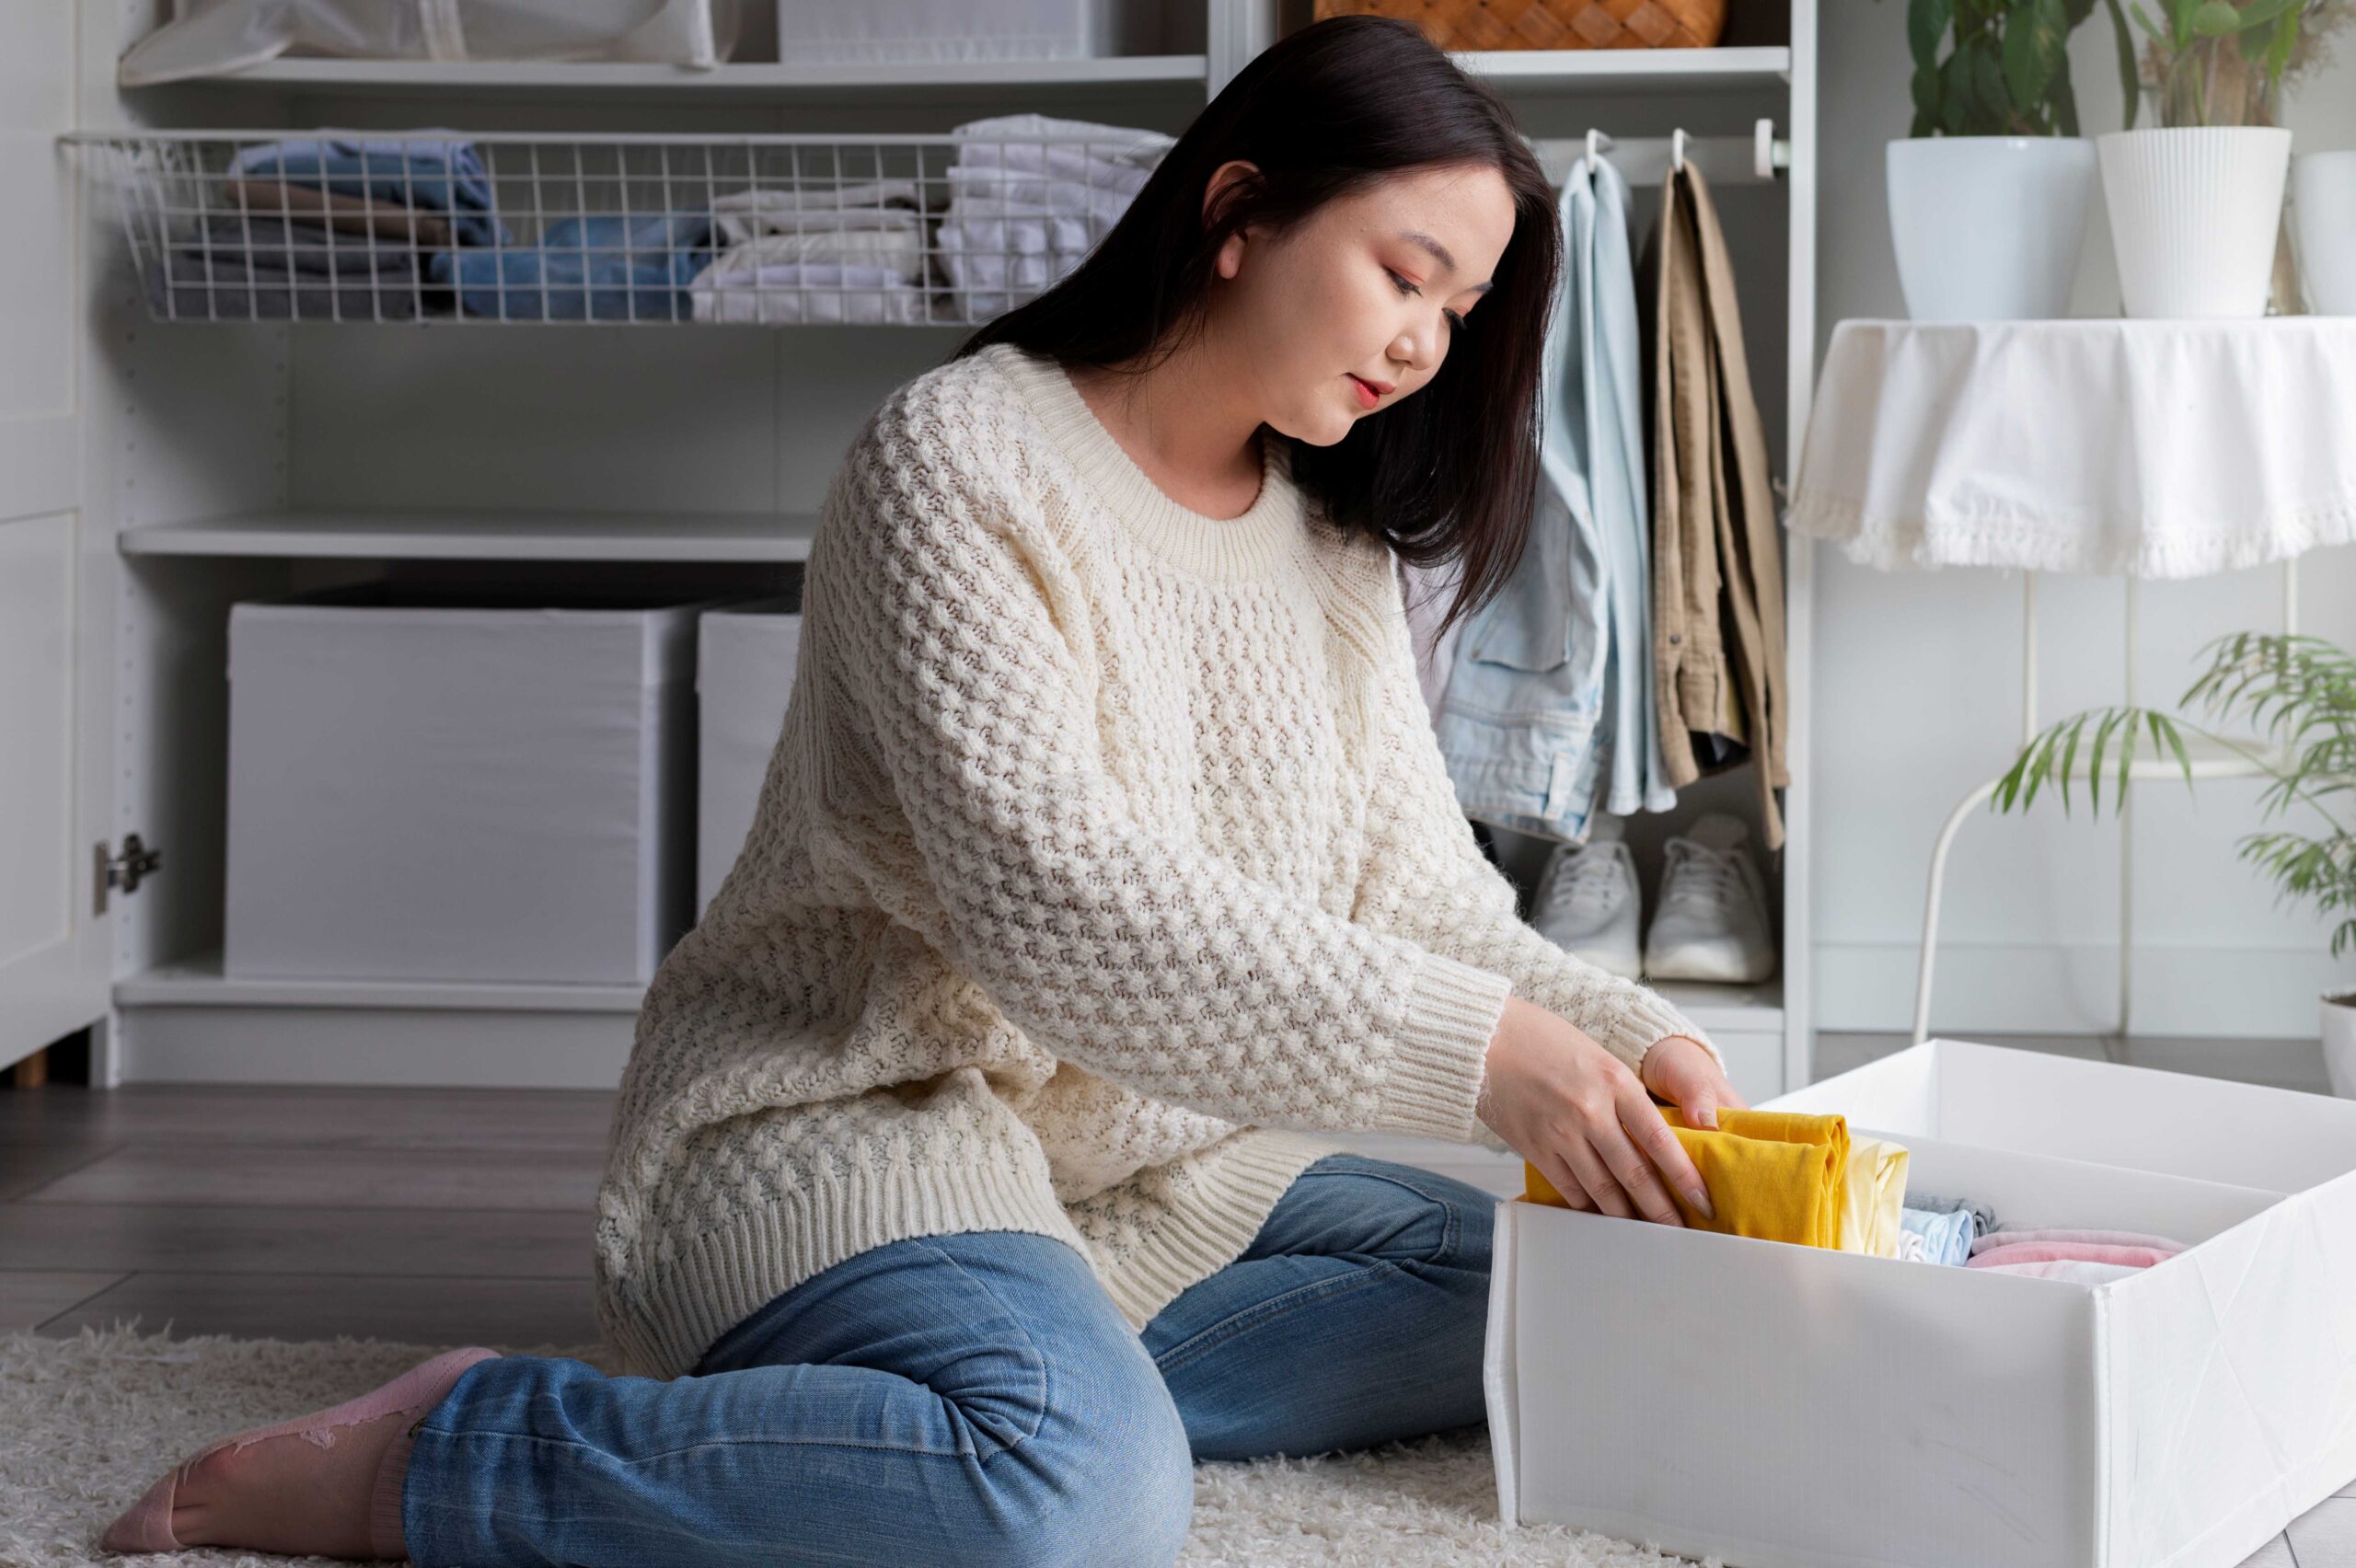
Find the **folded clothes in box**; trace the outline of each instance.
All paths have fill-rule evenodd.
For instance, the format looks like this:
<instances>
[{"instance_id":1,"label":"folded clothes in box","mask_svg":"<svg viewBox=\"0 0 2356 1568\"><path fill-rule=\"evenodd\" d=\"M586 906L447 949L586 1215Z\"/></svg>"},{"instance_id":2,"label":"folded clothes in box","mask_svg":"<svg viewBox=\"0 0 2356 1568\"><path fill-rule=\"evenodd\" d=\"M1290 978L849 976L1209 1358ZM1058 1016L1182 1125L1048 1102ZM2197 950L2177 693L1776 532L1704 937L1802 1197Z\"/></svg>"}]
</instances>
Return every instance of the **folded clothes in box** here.
<instances>
[{"instance_id":1,"label":"folded clothes in box","mask_svg":"<svg viewBox=\"0 0 2356 1568\"><path fill-rule=\"evenodd\" d=\"M1655 1107L1674 1132L1713 1202L1706 1216L1670 1183L1669 1189L1687 1227L1712 1232L1899 1257L1907 1156L1903 1148L1882 1140L1853 1136L1842 1117L1729 1108L1718 1111L1715 1128L1694 1128L1673 1104ZM1568 1206L1539 1168L1525 1161L1526 1197L1533 1203Z\"/></svg>"},{"instance_id":2,"label":"folded clothes in box","mask_svg":"<svg viewBox=\"0 0 2356 1568\"><path fill-rule=\"evenodd\" d=\"M1484 1379L1502 1518L1567 1523L1753 1568L2231 1568L2356 1475L2356 1104L2325 1096L1941 1039L1762 1103L1757 1111L1842 1118L1852 1133L1904 1147L1911 1183L2003 1216L1982 1252L2140 1249L2157 1262L2106 1265L2079 1255L1981 1267L1892 1266L1888 1259L1507 1200L1497 1208Z\"/></svg>"}]
</instances>

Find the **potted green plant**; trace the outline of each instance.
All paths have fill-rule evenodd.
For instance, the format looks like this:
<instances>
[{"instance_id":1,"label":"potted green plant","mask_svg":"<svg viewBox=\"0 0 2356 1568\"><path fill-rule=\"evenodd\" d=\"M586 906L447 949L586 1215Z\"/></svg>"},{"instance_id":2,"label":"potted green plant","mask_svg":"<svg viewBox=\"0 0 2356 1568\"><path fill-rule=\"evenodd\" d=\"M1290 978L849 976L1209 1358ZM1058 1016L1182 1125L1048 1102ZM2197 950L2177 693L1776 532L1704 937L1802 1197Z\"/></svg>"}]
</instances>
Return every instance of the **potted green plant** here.
<instances>
[{"instance_id":1,"label":"potted green plant","mask_svg":"<svg viewBox=\"0 0 2356 1568\"><path fill-rule=\"evenodd\" d=\"M2090 809L2096 814L2106 768L2114 774L2116 796L2123 796L2140 736L2180 765L2189 788L2194 775L2187 732L2249 762L2272 780L2261 795L2264 820L2270 822L2296 810L2308 832L2271 827L2243 836L2237 853L2274 879L2283 901L2306 901L2333 924L2330 949L2335 960L2356 948L2356 658L2323 639L2240 631L2216 640L2204 651L2209 665L2177 702L2180 709L2198 703L2211 721L2246 721L2253 732L2248 739L2224 735L2174 715L2132 705L2090 709L2050 725L2029 742L1996 788L1993 811L2026 810L2047 782L2056 785L2066 813L2081 755ZM2356 1099L2356 991L2321 997L2321 1030L2327 1066L2335 1094Z\"/></svg>"},{"instance_id":2,"label":"potted green plant","mask_svg":"<svg viewBox=\"0 0 2356 1568\"><path fill-rule=\"evenodd\" d=\"M2153 98L2156 127L2110 133L2096 140L2126 313L2135 317L2257 317L2271 301L2293 309L2297 292L2282 223L2282 194L2292 135L2277 124L2286 85L2320 56L2320 40L2351 13L2349 0L2128 0L2135 24L2146 38L2141 78Z\"/></svg>"},{"instance_id":3,"label":"potted green plant","mask_svg":"<svg viewBox=\"0 0 2356 1568\"><path fill-rule=\"evenodd\" d=\"M1888 144L1887 172L1893 244L1909 315L1917 319L2012 319L2063 317L2077 263L2097 164L2092 144L2081 137L2066 47L2069 35L2092 15L2095 0L1909 0L1908 23L1914 114L1909 136ZM2135 69L2120 0L2103 0L2111 16L2128 80Z\"/></svg>"}]
</instances>

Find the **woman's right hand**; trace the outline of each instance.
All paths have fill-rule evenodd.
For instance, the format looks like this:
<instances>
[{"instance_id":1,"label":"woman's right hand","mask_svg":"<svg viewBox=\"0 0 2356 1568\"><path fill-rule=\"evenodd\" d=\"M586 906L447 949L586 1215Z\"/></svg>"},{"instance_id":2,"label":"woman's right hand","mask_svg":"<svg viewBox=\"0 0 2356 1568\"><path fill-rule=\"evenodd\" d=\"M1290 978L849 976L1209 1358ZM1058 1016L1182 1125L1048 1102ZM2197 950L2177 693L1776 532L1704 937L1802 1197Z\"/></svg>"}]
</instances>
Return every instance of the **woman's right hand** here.
<instances>
[{"instance_id":1,"label":"woman's right hand","mask_svg":"<svg viewBox=\"0 0 2356 1568\"><path fill-rule=\"evenodd\" d=\"M1571 1206L1681 1227L1685 1223L1663 1182L1674 1182L1699 1213L1714 1214L1699 1173L1634 1072L1589 1036L1550 1010L1511 996L1486 1053L1486 1079L1480 1097L1478 1119L1539 1170Z\"/></svg>"}]
</instances>

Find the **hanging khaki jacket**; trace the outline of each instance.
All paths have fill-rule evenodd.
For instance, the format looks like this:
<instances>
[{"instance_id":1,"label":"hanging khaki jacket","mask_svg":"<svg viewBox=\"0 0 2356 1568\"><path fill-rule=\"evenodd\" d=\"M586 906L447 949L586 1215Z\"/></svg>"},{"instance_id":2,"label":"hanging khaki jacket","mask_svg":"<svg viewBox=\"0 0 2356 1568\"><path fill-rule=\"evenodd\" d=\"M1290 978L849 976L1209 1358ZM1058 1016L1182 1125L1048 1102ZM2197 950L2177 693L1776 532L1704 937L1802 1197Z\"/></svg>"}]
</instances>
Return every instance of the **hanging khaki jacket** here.
<instances>
[{"instance_id":1,"label":"hanging khaki jacket","mask_svg":"<svg viewBox=\"0 0 2356 1568\"><path fill-rule=\"evenodd\" d=\"M1691 736L1715 734L1748 746L1756 768L1764 845L1779 849L1784 831L1774 790L1788 786L1788 697L1783 574L1767 445L1752 390L1731 264L1706 182L1692 165L1670 171L1646 262L1653 291L1654 580L1656 688L1663 745L1672 785L1682 789L1702 775Z\"/></svg>"}]
</instances>

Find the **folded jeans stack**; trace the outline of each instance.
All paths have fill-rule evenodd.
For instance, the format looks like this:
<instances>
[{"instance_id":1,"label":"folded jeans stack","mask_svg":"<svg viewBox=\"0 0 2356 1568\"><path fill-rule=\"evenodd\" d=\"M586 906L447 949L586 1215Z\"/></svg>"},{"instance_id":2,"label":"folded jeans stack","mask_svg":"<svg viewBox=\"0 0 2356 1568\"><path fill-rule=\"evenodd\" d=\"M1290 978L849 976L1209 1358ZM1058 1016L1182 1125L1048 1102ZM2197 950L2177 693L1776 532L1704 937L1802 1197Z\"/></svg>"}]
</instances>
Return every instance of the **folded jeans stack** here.
<instances>
[{"instance_id":1,"label":"folded jeans stack","mask_svg":"<svg viewBox=\"0 0 2356 1568\"><path fill-rule=\"evenodd\" d=\"M951 196L936 232L936 246L962 321L982 322L1032 298L1076 268L1126 211L1173 140L1157 133L1022 113L973 121L955 129L960 150L947 175Z\"/></svg>"},{"instance_id":2,"label":"folded jeans stack","mask_svg":"<svg viewBox=\"0 0 2356 1568\"><path fill-rule=\"evenodd\" d=\"M920 191L913 181L889 180L805 188L750 189L723 195L711 203L716 243L726 248L688 285L694 319L703 322L782 325L810 323L921 324L930 318L925 273L925 220Z\"/></svg>"},{"instance_id":3,"label":"folded jeans stack","mask_svg":"<svg viewBox=\"0 0 2356 1568\"><path fill-rule=\"evenodd\" d=\"M432 260L454 247L496 247L512 237L495 213L491 181L472 144L422 136L407 140L305 138L258 144L237 154L224 170L197 229L146 274L151 301L158 315L174 319L398 320L449 307L449 297L430 276Z\"/></svg>"},{"instance_id":4,"label":"folded jeans stack","mask_svg":"<svg viewBox=\"0 0 2356 1568\"><path fill-rule=\"evenodd\" d=\"M715 226L709 213L596 214L568 216L546 227L534 247L434 253L428 261L428 277L454 288L466 313L509 321L578 320L673 321L691 318L687 285L707 264Z\"/></svg>"}]
</instances>

